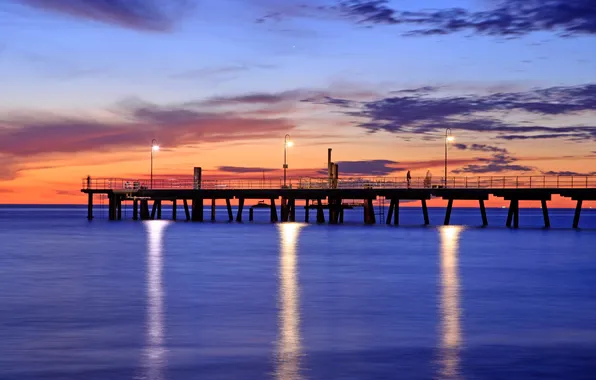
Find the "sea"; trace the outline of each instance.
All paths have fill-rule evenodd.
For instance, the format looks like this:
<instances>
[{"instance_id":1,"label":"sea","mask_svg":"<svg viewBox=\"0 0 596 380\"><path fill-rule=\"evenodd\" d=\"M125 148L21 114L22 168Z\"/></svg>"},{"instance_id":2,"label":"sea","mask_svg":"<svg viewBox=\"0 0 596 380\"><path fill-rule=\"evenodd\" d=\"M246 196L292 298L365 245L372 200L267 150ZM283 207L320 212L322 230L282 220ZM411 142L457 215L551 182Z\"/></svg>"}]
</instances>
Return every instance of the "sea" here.
<instances>
[{"instance_id":1,"label":"sea","mask_svg":"<svg viewBox=\"0 0 596 380\"><path fill-rule=\"evenodd\" d=\"M270 224L268 210L255 209L255 222L228 223L225 207L217 210L218 222L131 221L131 209L124 209L124 221L108 222L106 209L97 209L95 221L87 222L85 206L0 206L0 380L237 379L323 380L380 379L596 379L596 212L585 208L578 230L571 229L574 210L551 209L552 228L544 229L541 209L521 209L520 229L505 228L506 209L488 209L489 226L483 229L478 209L454 209L451 226L442 226L445 209L430 209L431 226L424 226L420 208L401 207L401 226L362 225L362 210L346 211L346 225L323 225L298 223ZM172 213L164 209L164 220Z\"/></svg>"}]
</instances>

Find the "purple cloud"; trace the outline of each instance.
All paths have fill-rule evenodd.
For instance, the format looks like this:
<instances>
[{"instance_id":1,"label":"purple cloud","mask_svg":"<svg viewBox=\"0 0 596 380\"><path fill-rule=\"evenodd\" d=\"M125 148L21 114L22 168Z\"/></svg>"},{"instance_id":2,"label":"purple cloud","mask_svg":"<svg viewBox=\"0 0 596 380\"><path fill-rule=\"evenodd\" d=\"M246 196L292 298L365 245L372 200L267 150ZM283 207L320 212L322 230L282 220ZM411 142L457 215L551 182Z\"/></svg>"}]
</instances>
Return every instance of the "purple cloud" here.
<instances>
[{"instance_id":1,"label":"purple cloud","mask_svg":"<svg viewBox=\"0 0 596 380\"><path fill-rule=\"evenodd\" d=\"M163 32L170 31L178 20L192 7L192 1L188 0L15 0L25 5L47 11L66 15L82 19L95 21L127 28L146 31Z\"/></svg>"},{"instance_id":2,"label":"purple cloud","mask_svg":"<svg viewBox=\"0 0 596 380\"><path fill-rule=\"evenodd\" d=\"M465 31L470 31L477 34L496 36L519 37L533 32L546 31L556 32L565 36L588 35L596 34L596 9L593 0L512 0L490 1L497 4L494 8L484 11L472 11L461 8L449 8L436 10L411 12L390 8L388 0L346 0L340 2L338 7L331 7L340 11L344 15L361 24L376 25L414 25L422 27L406 34L411 35L443 35Z\"/></svg>"},{"instance_id":3,"label":"purple cloud","mask_svg":"<svg viewBox=\"0 0 596 380\"><path fill-rule=\"evenodd\" d=\"M556 87L517 92L501 92L485 95L449 96L439 96L432 88L414 89L410 91L401 91L389 97L367 102L357 102L344 99L330 98L319 99L318 103L343 108L346 115L366 119L358 125L371 132L382 131L397 133L427 135L436 135L448 128L472 132L487 132L497 134L503 139L528 138L548 138L548 135L555 135L572 140L596 138L596 127L588 126L550 127L521 124L511 124L485 116L489 113L522 112L546 116L565 116L590 112L596 109L596 84L586 84L580 86Z\"/></svg>"}]
</instances>

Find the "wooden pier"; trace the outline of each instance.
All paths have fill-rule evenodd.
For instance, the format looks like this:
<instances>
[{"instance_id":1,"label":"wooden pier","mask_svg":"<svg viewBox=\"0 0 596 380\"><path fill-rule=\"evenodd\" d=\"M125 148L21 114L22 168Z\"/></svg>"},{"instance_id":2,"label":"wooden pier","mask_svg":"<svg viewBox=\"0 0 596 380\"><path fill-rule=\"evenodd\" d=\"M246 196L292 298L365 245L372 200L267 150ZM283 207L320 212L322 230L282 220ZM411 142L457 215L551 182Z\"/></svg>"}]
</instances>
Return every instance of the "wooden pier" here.
<instances>
[{"instance_id":1,"label":"wooden pier","mask_svg":"<svg viewBox=\"0 0 596 380\"><path fill-rule=\"evenodd\" d=\"M420 201L422 218L426 226L430 224L427 201L437 197L448 201L443 224L450 224L452 208L457 201L477 201L479 205L479 214L483 227L489 224L484 203L492 196L510 201L506 227L519 228L519 201L539 201L543 211L544 227L551 227L547 203L555 195L572 199L577 205L572 224L573 228L579 227L583 201L596 201L596 177L561 177L496 177L450 178L449 183L434 183L418 179L408 184L404 180L385 178L356 178L345 179L313 178L292 180L285 188L274 180L236 181L190 181L182 180L154 181L152 189L147 186L147 182L121 179L84 179L81 191L88 195L88 219L93 220L94 195L108 196L108 220L122 220L122 202L130 202L133 206L132 220L163 219L162 206L166 202L172 204L171 220L178 220L177 205L184 204L184 220L191 222L205 222L204 207L210 202L211 211L209 220L216 221L216 201L225 201L228 221L242 222L247 208L250 222L254 220L253 208L269 208L271 223L296 221L296 201L305 203L305 222L310 222L310 209L316 210L314 219L318 223L343 224L344 211L348 205L362 207L364 224L377 224L374 204L380 199L389 201L389 209L383 222L390 225L400 225L400 201ZM269 203L246 207L247 201L266 200ZM239 201L235 215L231 204L232 200Z\"/></svg>"}]
</instances>

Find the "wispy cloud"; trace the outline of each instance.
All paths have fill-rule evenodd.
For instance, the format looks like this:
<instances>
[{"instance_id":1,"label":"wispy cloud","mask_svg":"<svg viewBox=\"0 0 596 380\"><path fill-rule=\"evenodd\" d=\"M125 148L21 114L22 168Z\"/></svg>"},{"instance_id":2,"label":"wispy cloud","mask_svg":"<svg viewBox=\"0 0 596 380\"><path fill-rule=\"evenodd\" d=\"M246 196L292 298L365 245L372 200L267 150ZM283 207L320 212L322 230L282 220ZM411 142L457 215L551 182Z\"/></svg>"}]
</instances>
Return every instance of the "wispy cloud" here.
<instances>
[{"instance_id":1,"label":"wispy cloud","mask_svg":"<svg viewBox=\"0 0 596 380\"><path fill-rule=\"evenodd\" d=\"M596 109L596 84L587 84L582 86L555 87L518 92L502 92L485 95L451 96L441 96L431 87L401 91L393 96L372 101L361 102L340 98L324 98L317 103L341 108L345 115L366 119L358 125L371 132L384 131L401 134L405 137L409 134L436 136L447 128L473 132L483 132L495 134L502 139L533 139L559 137L577 141L596 138L596 126L574 125L563 127L552 127L522 123L508 123L491 116L496 113L513 112L552 117L563 117L592 112Z\"/></svg>"},{"instance_id":2,"label":"wispy cloud","mask_svg":"<svg viewBox=\"0 0 596 380\"><path fill-rule=\"evenodd\" d=\"M122 103L123 121L115 122L42 114L0 116L0 153L21 157L51 153L68 153L88 151L107 150L125 147L131 149L144 145L154 137L158 137L160 142L169 147L178 147L201 142L223 142L262 139L293 130L295 124L283 118L268 118L248 117L232 112L219 113L215 112L206 112L200 109L182 105L163 106L137 101Z\"/></svg>"},{"instance_id":3,"label":"wispy cloud","mask_svg":"<svg viewBox=\"0 0 596 380\"><path fill-rule=\"evenodd\" d=\"M413 12L400 10L392 8L387 0L343 0L333 8L360 24L375 25L397 25L416 26L420 29L411 30L408 35L442 35L465 31L479 34L495 36L517 37L539 31L552 31L567 36L596 34L596 10L593 0L512 0L488 1L489 4L496 4L493 8L483 11L473 11L461 8L448 8L429 11L425 10Z\"/></svg>"},{"instance_id":4,"label":"wispy cloud","mask_svg":"<svg viewBox=\"0 0 596 380\"><path fill-rule=\"evenodd\" d=\"M28 6L46 11L70 16L85 20L95 21L132 29L157 32L166 32L171 30L179 19L193 7L194 0L12 0Z\"/></svg>"}]
</instances>

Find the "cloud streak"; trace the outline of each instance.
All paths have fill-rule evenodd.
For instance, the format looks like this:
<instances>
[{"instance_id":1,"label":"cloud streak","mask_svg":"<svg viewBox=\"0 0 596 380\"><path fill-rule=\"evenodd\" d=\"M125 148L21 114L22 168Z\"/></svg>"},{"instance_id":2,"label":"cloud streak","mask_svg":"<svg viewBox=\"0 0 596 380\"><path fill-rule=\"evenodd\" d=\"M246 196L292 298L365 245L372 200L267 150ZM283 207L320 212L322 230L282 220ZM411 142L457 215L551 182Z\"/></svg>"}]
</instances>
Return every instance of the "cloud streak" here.
<instances>
[{"instance_id":1,"label":"cloud streak","mask_svg":"<svg viewBox=\"0 0 596 380\"><path fill-rule=\"evenodd\" d=\"M596 84L586 84L581 86L555 87L518 92L502 92L485 95L451 96L439 96L437 89L429 87L395 92L389 97L367 102L358 102L347 99L327 97L319 100L316 104L325 104L342 109L343 114L367 120L357 125L371 132L384 131L394 133L425 135L436 135L448 128L472 132L484 132L496 134L499 138L509 140L516 139L530 139L551 138L556 136L573 140L596 139L596 127L592 126L574 125L566 127L550 127L525 123L513 124L496 119L493 115L506 113L529 114L547 117L564 117L592 112L596 109Z\"/></svg>"},{"instance_id":2,"label":"cloud streak","mask_svg":"<svg viewBox=\"0 0 596 380\"><path fill-rule=\"evenodd\" d=\"M0 152L11 156L22 157L52 153L69 153L91 151L121 149L135 149L146 145L153 137L157 137L161 144L171 148L207 142L223 142L262 139L290 131L294 128L294 124L284 118L269 118L247 117L231 112L222 113L206 112L200 109L181 105L167 106L159 106L151 103L131 102L122 105L124 120L119 122L106 122L90 119L79 119L47 115L16 116L0 118Z\"/></svg>"},{"instance_id":3,"label":"cloud streak","mask_svg":"<svg viewBox=\"0 0 596 380\"><path fill-rule=\"evenodd\" d=\"M119 26L125 28L143 31L160 32L166 32L171 31L178 20L192 8L192 1L188 0L14 0L25 5L45 11L69 16L81 19Z\"/></svg>"},{"instance_id":4,"label":"cloud streak","mask_svg":"<svg viewBox=\"0 0 596 380\"><path fill-rule=\"evenodd\" d=\"M426 11L401 11L390 7L388 0L345 0L339 2L338 6L331 7L345 16L360 24L371 25L398 25L415 26L419 28L408 32L407 35L443 35L467 31L477 34L513 38L523 36L533 32L544 31L555 32L565 36L592 35L596 34L596 9L592 0L512 0L490 1L496 5L491 9L483 11L472 11L461 8L449 8Z\"/></svg>"}]
</instances>

